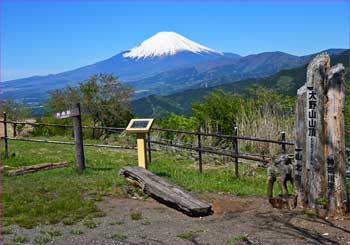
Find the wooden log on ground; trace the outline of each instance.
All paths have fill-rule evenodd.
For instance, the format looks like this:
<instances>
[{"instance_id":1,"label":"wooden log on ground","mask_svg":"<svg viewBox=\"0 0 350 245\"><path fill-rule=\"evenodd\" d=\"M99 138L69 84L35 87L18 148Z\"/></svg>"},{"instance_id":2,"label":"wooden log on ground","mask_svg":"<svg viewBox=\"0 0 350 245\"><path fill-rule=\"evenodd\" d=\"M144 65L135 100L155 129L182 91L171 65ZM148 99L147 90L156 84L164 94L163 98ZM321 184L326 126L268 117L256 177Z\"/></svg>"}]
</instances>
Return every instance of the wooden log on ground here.
<instances>
[{"instance_id":1,"label":"wooden log on ground","mask_svg":"<svg viewBox=\"0 0 350 245\"><path fill-rule=\"evenodd\" d=\"M7 172L7 176L13 176L20 175L28 173L36 172L42 170L52 169L53 168L64 167L68 166L68 163L66 162L58 162L54 163L45 163L34 165L22 167L22 168L14 170L11 170Z\"/></svg>"},{"instance_id":2,"label":"wooden log on ground","mask_svg":"<svg viewBox=\"0 0 350 245\"><path fill-rule=\"evenodd\" d=\"M149 171L143 168L139 167L131 167L127 166L129 167L124 167L120 170L120 174L125 176L128 181L130 181L140 187L143 191L145 193L149 195L158 201L168 206L176 209L190 216L204 216L208 215L212 213L211 205L209 203L199 200L186 191L180 187L174 184L172 184L163 179Z\"/></svg>"}]
</instances>

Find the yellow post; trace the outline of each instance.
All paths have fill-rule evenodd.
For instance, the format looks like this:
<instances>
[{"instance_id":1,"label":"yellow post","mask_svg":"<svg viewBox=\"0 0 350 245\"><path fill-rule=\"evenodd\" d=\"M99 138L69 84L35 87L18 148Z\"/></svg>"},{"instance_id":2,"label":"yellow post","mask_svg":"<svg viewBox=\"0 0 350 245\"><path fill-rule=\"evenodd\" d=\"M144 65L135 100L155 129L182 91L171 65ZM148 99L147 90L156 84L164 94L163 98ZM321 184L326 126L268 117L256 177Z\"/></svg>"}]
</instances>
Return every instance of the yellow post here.
<instances>
[{"instance_id":1,"label":"yellow post","mask_svg":"<svg viewBox=\"0 0 350 245\"><path fill-rule=\"evenodd\" d=\"M147 169L147 162L146 151L145 138L145 134L143 133L137 133L137 140L138 158L138 163L139 167L143 167L143 168Z\"/></svg>"},{"instance_id":2,"label":"yellow post","mask_svg":"<svg viewBox=\"0 0 350 245\"><path fill-rule=\"evenodd\" d=\"M131 133L136 133L137 138L138 158L138 166L147 169L147 161L146 150L145 137L147 133L149 133L150 130L152 126L154 119L131 119L126 129L126 132Z\"/></svg>"}]
</instances>

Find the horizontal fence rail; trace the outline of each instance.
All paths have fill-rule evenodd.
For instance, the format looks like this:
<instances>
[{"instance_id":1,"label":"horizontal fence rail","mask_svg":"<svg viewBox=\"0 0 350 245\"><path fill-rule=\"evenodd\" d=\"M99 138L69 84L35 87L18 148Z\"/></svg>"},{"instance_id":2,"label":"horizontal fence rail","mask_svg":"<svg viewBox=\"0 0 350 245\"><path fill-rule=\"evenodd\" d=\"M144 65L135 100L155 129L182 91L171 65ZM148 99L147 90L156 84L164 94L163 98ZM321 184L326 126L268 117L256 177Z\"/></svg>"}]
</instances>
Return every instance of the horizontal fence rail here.
<instances>
[{"instance_id":1,"label":"horizontal fence rail","mask_svg":"<svg viewBox=\"0 0 350 245\"><path fill-rule=\"evenodd\" d=\"M56 144L75 145L75 142L56 141L46 140L33 139L21 138L15 138L7 137L8 140L22 141L33 142L47 143ZM137 147L129 146L120 146L101 144L94 144L84 143L83 146L101 147L119 149L137 149ZM4 137L1 137L1 139L4 139Z\"/></svg>"},{"instance_id":2,"label":"horizontal fence rail","mask_svg":"<svg viewBox=\"0 0 350 245\"><path fill-rule=\"evenodd\" d=\"M194 147L187 146L175 144L171 144L159 141L149 140L150 143L169 146L174 147L181 148L194 151L198 151L215 154L220 155L228 156L231 157L235 157L250 160L265 162L267 162L267 160L263 158L255 156L251 156L247 155L231 153L226 151L226 152L210 149Z\"/></svg>"},{"instance_id":3,"label":"horizontal fence rail","mask_svg":"<svg viewBox=\"0 0 350 245\"><path fill-rule=\"evenodd\" d=\"M146 139L148 156L149 163L152 161L151 152L157 150L151 148L152 144L173 147L198 152L198 161L199 172L202 173L202 153L206 153L231 157L234 158L235 172L236 177L238 177L238 158L243 159L264 162L269 162L264 156L260 156L245 154L239 152L238 144L239 140L243 140L250 141L277 144L282 146L282 150L285 154L287 145L294 145L294 142L287 141L284 132L281 132L281 140L275 140L245 136L239 136L237 127L234 128L234 134L230 135L201 132L200 130L194 131L190 131L171 129L167 129L154 127L147 135ZM0 121L4 126L4 137L0 137L5 143L5 158L8 158L8 141L21 141L71 145L77 144L73 142L58 141L42 139L18 138L16 130L18 125L44 126L49 127L54 127L73 128L73 125L67 124L43 123L20 121L6 120L6 115L4 112L4 119ZM170 133L192 135L197 139L197 143L195 146L191 143L177 142L176 141L159 137L155 139L151 139L151 132L166 132ZM233 148L229 150L215 148L203 146L201 137L214 137L232 141ZM125 130L125 128L117 127L83 125L82 128L87 129L98 129L116 132L121 132ZM137 146L121 146L101 144L85 144L82 146L111 148L118 149L137 149ZM8 137L7 124L13 124L13 137Z\"/></svg>"},{"instance_id":4,"label":"horizontal fence rail","mask_svg":"<svg viewBox=\"0 0 350 245\"><path fill-rule=\"evenodd\" d=\"M254 137L240 136L231 135L217 134L201 132L197 132L178 130L170 129L156 128L152 128L152 131L160 131L177 133L186 134L197 135L222 138L230 139L234 139L247 140L261 142L270 143L281 144L290 145L294 145L294 142L284 141L273 140L267 139L258 138Z\"/></svg>"},{"instance_id":5,"label":"horizontal fence rail","mask_svg":"<svg viewBox=\"0 0 350 245\"><path fill-rule=\"evenodd\" d=\"M6 123L20 125L24 125L41 126L45 126L60 127L69 128L73 128L73 125L65 124L61 124L43 123L23 122L13 121L9 121L9 119ZM83 125L82 128L101 129L113 130L118 131L124 131L125 129L126 128L111 127L99 126ZM0 120L0 123L4 123L6 122L4 120Z\"/></svg>"}]
</instances>

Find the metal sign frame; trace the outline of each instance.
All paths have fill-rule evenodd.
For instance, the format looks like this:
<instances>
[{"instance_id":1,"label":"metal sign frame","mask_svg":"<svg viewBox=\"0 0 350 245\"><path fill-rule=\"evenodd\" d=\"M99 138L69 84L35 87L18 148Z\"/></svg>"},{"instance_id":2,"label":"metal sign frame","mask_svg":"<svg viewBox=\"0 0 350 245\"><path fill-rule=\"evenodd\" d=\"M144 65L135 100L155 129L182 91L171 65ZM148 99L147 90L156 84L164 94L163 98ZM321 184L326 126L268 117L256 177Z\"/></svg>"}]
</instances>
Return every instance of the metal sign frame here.
<instances>
[{"instance_id":1,"label":"metal sign frame","mask_svg":"<svg viewBox=\"0 0 350 245\"><path fill-rule=\"evenodd\" d=\"M128 125L126 129L126 132L131 133L148 133L150 130L153 124L154 120L153 118L150 118L146 119L131 119L131 120ZM132 125L136 122L148 122L146 127L140 128L133 128Z\"/></svg>"}]
</instances>

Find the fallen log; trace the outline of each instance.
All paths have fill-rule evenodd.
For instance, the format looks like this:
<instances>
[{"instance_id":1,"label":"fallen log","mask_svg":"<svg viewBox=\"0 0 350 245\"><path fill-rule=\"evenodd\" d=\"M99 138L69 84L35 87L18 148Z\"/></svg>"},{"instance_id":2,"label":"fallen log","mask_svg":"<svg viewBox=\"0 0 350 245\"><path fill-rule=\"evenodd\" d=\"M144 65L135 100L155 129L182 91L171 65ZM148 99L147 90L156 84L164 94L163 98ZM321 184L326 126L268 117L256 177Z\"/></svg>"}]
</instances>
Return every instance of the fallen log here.
<instances>
[{"instance_id":1,"label":"fallen log","mask_svg":"<svg viewBox=\"0 0 350 245\"><path fill-rule=\"evenodd\" d=\"M156 175L145 169L140 167L124 167L120 169L120 174L125 176L127 180L140 187L142 191L158 201L168 206L176 209L190 216L204 216L208 215L212 213L211 205L194 197L188 192L176 185L170 183Z\"/></svg>"},{"instance_id":2,"label":"fallen log","mask_svg":"<svg viewBox=\"0 0 350 245\"><path fill-rule=\"evenodd\" d=\"M59 162L55 163L45 163L34 165L22 167L22 168L14 170L11 170L7 172L7 176L13 176L20 175L28 173L36 172L37 171L44 170L61 167L65 167L69 165L68 164L67 162Z\"/></svg>"}]
</instances>

